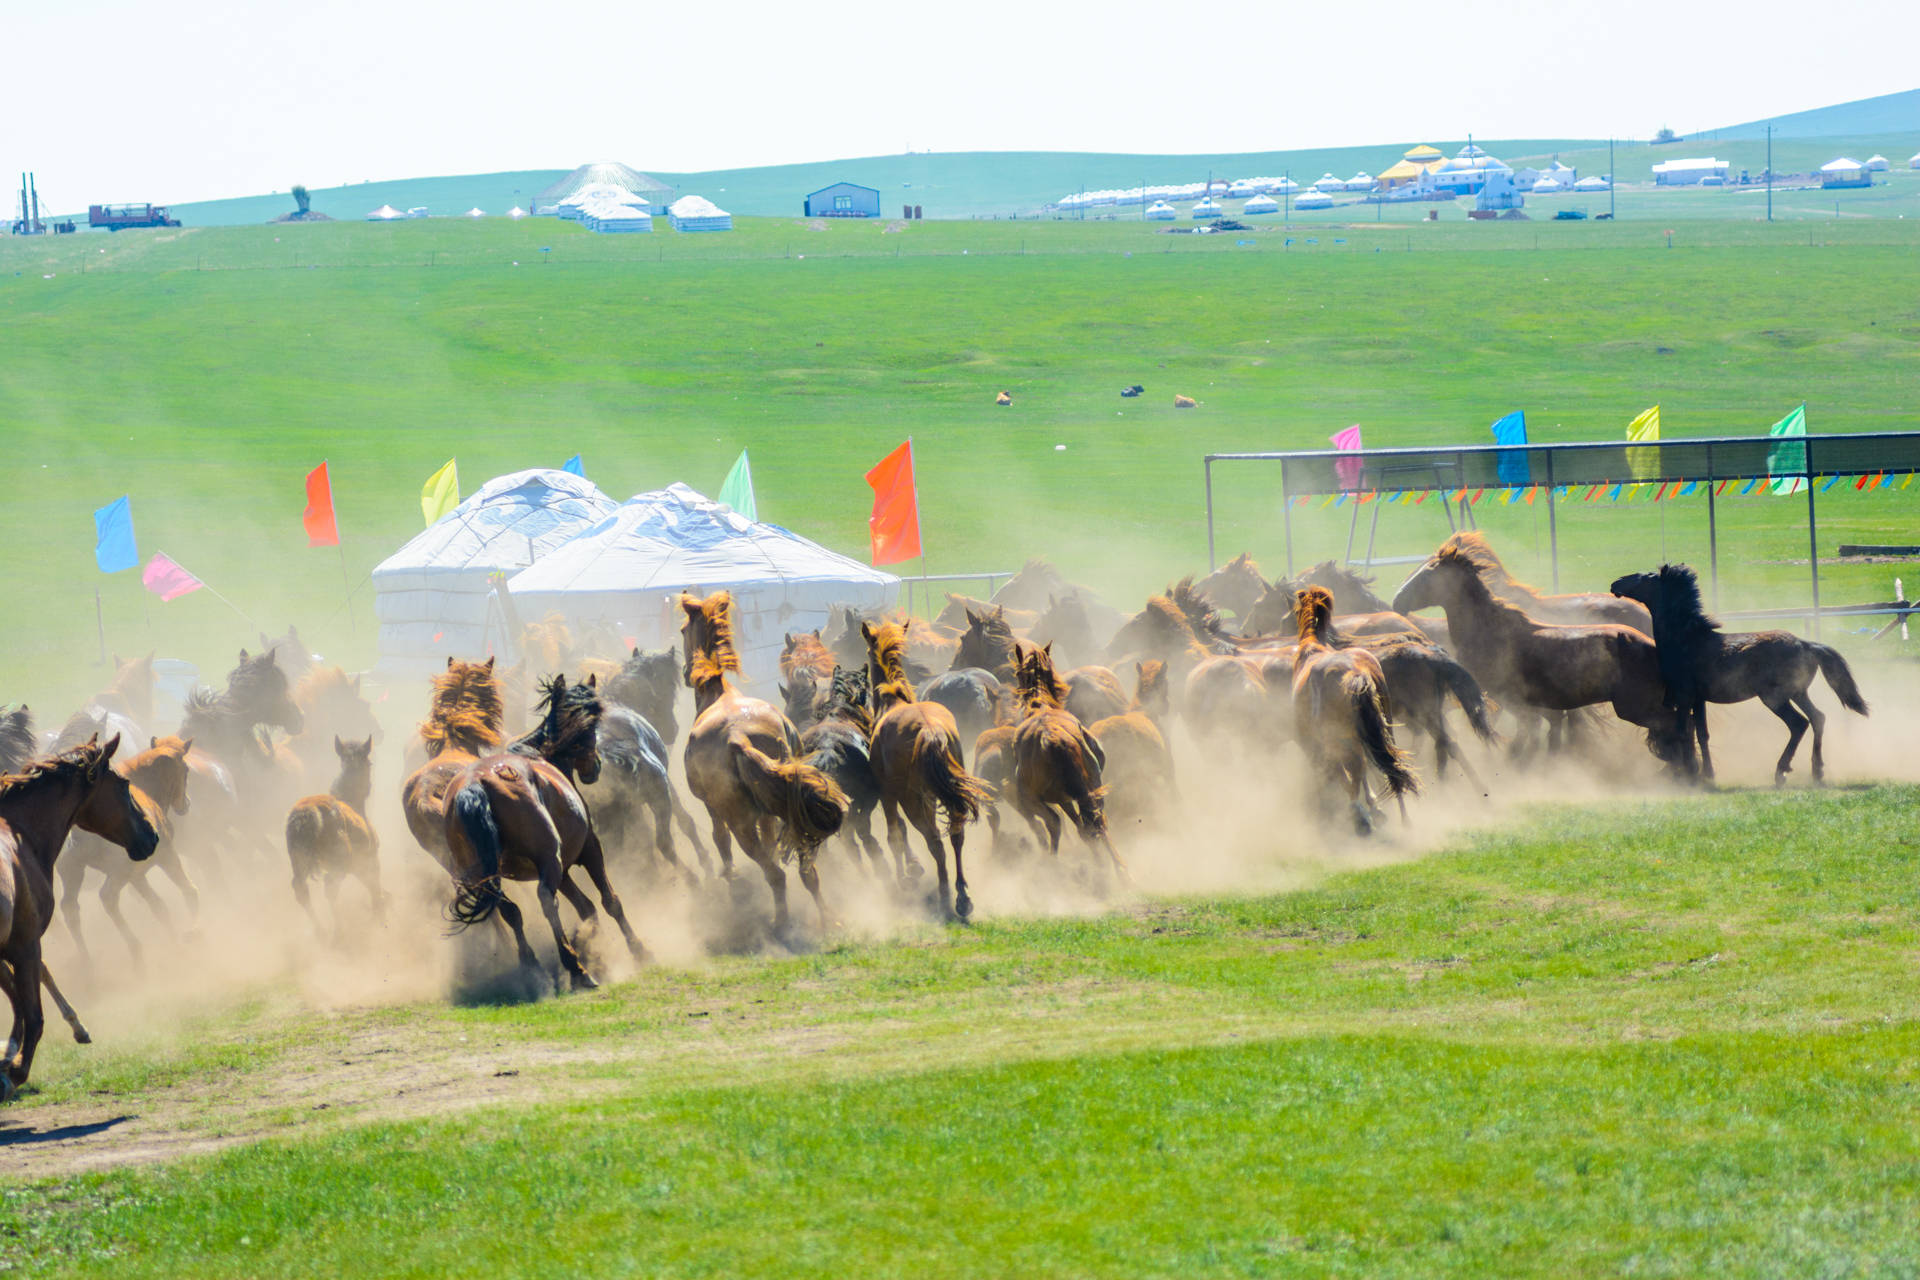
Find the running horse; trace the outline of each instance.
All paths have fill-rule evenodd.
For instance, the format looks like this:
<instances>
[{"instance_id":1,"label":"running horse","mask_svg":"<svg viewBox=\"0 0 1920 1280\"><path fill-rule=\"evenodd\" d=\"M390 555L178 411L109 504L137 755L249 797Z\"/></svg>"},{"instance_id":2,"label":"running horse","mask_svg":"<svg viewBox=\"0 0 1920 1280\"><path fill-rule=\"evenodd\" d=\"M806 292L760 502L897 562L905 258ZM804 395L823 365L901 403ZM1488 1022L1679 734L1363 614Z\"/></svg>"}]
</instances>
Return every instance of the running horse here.
<instances>
[{"instance_id":1,"label":"running horse","mask_svg":"<svg viewBox=\"0 0 1920 1280\"><path fill-rule=\"evenodd\" d=\"M685 678L694 691L696 718L688 734L684 758L689 788L708 810L724 877L732 878L732 842L737 839L746 855L761 869L774 900L776 931L789 924L783 851L797 857L800 879L814 900L823 927L830 917L821 895L815 858L820 844L841 828L849 801L832 779L801 760L801 737L787 718L769 703L738 692L727 677L740 669L732 632L732 596L724 590L702 599L682 594Z\"/></svg>"},{"instance_id":2,"label":"running horse","mask_svg":"<svg viewBox=\"0 0 1920 1280\"><path fill-rule=\"evenodd\" d=\"M11 1099L27 1081L45 1024L39 995L44 986L81 1044L91 1039L42 960L42 940L54 910L53 882L56 860L73 827L93 832L125 848L134 861L151 857L160 839L154 809L110 763L120 744L116 739L103 744L96 740L29 764L19 771L0 778L0 984L5 987L14 1014L0 1080L0 1103Z\"/></svg>"},{"instance_id":3,"label":"running horse","mask_svg":"<svg viewBox=\"0 0 1920 1280\"><path fill-rule=\"evenodd\" d=\"M1483 533L1475 530L1454 533L1442 547L1454 546L1481 566L1482 575L1493 594L1516 605L1536 621L1572 625L1606 623L1627 626L1652 637L1651 618L1648 608L1641 602L1605 592L1545 594L1512 576L1504 567Z\"/></svg>"},{"instance_id":4,"label":"running horse","mask_svg":"<svg viewBox=\"0 0 1920 1280\"><path fill-rule=\"evenodd\" d=\"M1045 833L1050 853L1057 858L1063 812L1089 846L1106 853L1116 874L1124 880L1129 875L1110 838L1104 810L1104 753L1086 727L1065 709L1066 685L1055 673L1050 653L1043 647L1023 646L1016 683L1023 713L1013 739L1013 804L1037 831Z\"/></svg>"},{"instance_id":5,"label":"running horse","mask_svg":"<svg viewBox=\"0 0 1920 1280\"><path fill-rule=\"evenodd\" d=\"M142 963L141 944L119 911L119 899L126 888L133 888L164 927L172 931L172 921L164 902L151 886L151 872L164 871L184 899L191 929L198 922L199 892L179 856L179 843L168 813L188 814L191 739L153 738L150 749L118 762L114 767L151 805L161 838L152 857L137 861L126 858L111 841L87 831L74 832L58 865L62 919L85 964L90 962L81 923L81 893L88 871L97 871L104 878L98 893L103 909L122 937L135 964Z\"/></svg>"},{"instance_id":6,"label":"running horse","mask_svg":"<svg viewBox=\"0 0 1920 1280\"><path fill-rule=\"evenodd\" d=\"M1398 804L1402 820L1406 821L1405 796L1420 789L1406 753L1395 745L1387 704L1386 679L1378 659L1364 648L1335 649L1328 643L1334 598L1324 587L1306 587L1297 597L1296 620L1300 639L1293 658L1292 698L1295 738L1330 788L1345 788L1358 834L1367 835L1374 829L1368 765L1380 771Z\"/></svg>"},{"instance_id":7,"label":"running horse","mask_svg":"<svg viewBox=\"0 0 1920 1280\"><path fill-rule=\"evenodd\" d=\"M1254 604L1266 590L1267 584L1250 553L1243 552L1219 568L1193 583L1194 590L1215 608L1230 610L1246 631L1245 621Z\"/></svg>"},{"instance_id":8,"label":"running horse","mask_svg":"<svg viewBox=\"0 0 1920 1280\"><path fill-rule=\"evenodd\" d=\"M1808 693L1816 674L1822 674L1845 708L1864 716L1870 711L1843 656L1835 649L1780 630L1725 634L1703 608L1694 570L1684 565L1664 565L1659 571L1622 576L1611 585L1612 592L1645 605L1650 611L1658 658L1675 707L1690 727L1699 750L1702 776L1710 781L1714 776L1706 720L1706 703L1735 703L1756 697L1786 725L1790 738L1775 768L1775 786L1783 785L1804 734L1812 724L1812 775L1816 785L1824 779L1823 738L1825 718Z\"/></svg>"},{"instance_id":9,"label":"running horse","mask_svg":"<svg viewBox=\"0 0 1920 1280\"><path fill-rule=\"evenodd\" d=\"M502 879L537 882L540 908L551 929L561 967L576 991L599 985L585 971L559 917L558 900L563 895L581 918L583 929L595 921L596 908L569 876L576 865L585 871L636 960L646 956L609 881L602 846L573 779L590 784L600 775L596 728L604 709L592 677L583 685L569 686L563 674L541 682L540 722L507 749L469 762L451 784L445 823L449 870L456 880L456 895L448 915L461 929L499 915L513 936L521 964L536 973L541 967L526 938L520 909L504 894Z\"/></svg>"},{"instance_id":10,"label":"running horse","mask_svg":"<svg viewBox=\"0 0 1920 1280\"><path fill-rule=\"evenodd\" d=\"M991 800L991 791L962 765L961 737L953 714L940 704L918 701L905 672L906 639L903 628L893 623L861 626L870 651L868 667L876 716L871 737L871 762L880 787L880 802L889 842L899 862L906 862L906 824L910 824L921 834L936 864L938 901L943 914L964 922L973 914L963 863L965 824L979 818L982 805ZM947 837L953 848L954 871L951 886L938 821L942 809L947 819Z\"/></svg>"},{"instance_id":11,"label":"running horse","mask_svg":"<svg viewBox=\"0 0 1920 1280\"><path fill-rule=\"evenodd\" d=\"M451 785L468 763L497 749L503 741L504 706L492 656L483 663L462 662L448 657L446 670L434 678L427 719L420 724L416 746L422 760L402 785L402 808L410 831L422 848L445 866L448 862L445 815Z\"/></svg>"}]
</instances>

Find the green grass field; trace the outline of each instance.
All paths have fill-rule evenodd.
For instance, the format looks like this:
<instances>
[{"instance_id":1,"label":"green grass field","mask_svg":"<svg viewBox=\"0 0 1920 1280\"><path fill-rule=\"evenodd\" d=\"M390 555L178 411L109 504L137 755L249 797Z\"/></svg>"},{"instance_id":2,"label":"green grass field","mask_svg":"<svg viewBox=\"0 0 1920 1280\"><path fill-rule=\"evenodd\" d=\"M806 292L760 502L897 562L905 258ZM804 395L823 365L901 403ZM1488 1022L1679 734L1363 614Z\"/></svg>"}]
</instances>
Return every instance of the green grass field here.
<instances>
[{"instance_id":1,"label":"green grass field","mask_svg":"<svg viewBox=\"0 0 1920 1280\"><path fill-rule=\"evenodd\" d=\"M526 1275L1907 1275L1920 1266L1920 1113L1912 975L1920 881L1905 818L1920 794L1887 789L1724 796L1534 810L1523 827L1461 840L1420 862L1334 875L1316 887L1272 897L1154 901L1097 919L998 921L784 960L719 960L700 970L656 969L601 993L527 1006L406 1006L284 1017L267 998L142 1043L77 1050L50 1037L40 1092L0 1116L0 1136L50 1109L177 1119L181 1140L242 1143L192 1162L7 1185L0 1224L7 1262L25 1275L425 1275L504 1270ZM453 1112L381 1120L383 1101L327 1081L419 1060L453 1080ZM502 1081L517 1091L477 1111L456 1106Z\"/></svg>"}]
</instances>

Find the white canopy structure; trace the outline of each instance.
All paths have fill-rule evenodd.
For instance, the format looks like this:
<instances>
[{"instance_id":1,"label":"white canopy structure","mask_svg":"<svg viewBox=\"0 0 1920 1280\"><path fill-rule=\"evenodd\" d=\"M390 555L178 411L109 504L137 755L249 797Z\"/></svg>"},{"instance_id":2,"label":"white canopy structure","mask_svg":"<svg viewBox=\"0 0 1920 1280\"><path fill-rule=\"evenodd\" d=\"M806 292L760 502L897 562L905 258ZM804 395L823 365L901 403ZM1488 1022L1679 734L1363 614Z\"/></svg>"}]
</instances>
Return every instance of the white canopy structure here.
<instances>
[{"instance_id":1,"label":"white canopy structure","mask_svg":"<svg viewBox=\"0 0 1920 1280\"><path fill-rule=\"evenodd\" d=\"M1145 218L1149 220L1174 220L1177 215L1173 206L1163 201L1157 201L1145 210Z\"/></svg>"},{"instance_id":2,"label":"white canopy structure","mask_svg":"<svg viewBox=\"0 0 1920 1280\"><path fill-rule=\"evenodd\" d=\"M1591 175L1574 183L1574 191L1603 191L1610 189L1610 182L1608 178L1600 175Z\"/></svg>"},{"instance_id":3,"label":"white canopy structure","mask_svg":"<svg viewBox=\"0 0 1920 1280\"><path fill-rule=\"evenodd\" d=\"M1255 195L1247 200L1242 209L1243 214L1253 216L1276 213L1280 210L1280 203L1268 195Z\"/></svg>"},{"instance_id":4,"label":"white canopy structure","mask_svg":"<svg viewBox=\"0 0 1920 1280\"><path fill-rule=\"evenodd\" d=\"M1857 173L1865 167L1862 163L1847 157L1840 157L1822 166L1820 172L1825 173Z\"/></svg>"},{"instance_id":5,"label":"white canopy structure","mask_svg":"<svg viewBox=\"0 0 1920 1280\"><path fill-rule=\"evenodd\" d=\"M1345 189L1351 191L1362 191L1371 190L1376 180L1373 176L1362 170L1346 181Z\"/></svg>"},{"instance_id":6,"label":"white canopy structure","mask_svg":"<svg viewBox=\"0 0 1920 1280\"><path fill-rule=\"evenodd\" d=\"M1295 208L1302 210L1311 210L1332 208L1334 204L1333 198L1325 192L1317 190L1311 190L1296 197L1293 202Z\"/></svg>"},{"instance_id":7,"label":"white canopy structure","mask_svg":"<svg viewBox=\"0 0 1920 1280\"><path fill-rule=\"evenodd\" d=\"M1334 176L1330 171L1312 185L1314 189L1323 192L1338 191L1346 189L1344 181Z\"/></svg>"},{"instance_id":8,"label":"white canopy structure","mask_svg":"<svg viewBox=\"0 0 1920 1280\"><path fill-rule=\"evenodd\" d=\"M1864 164L1865 169L1871 172L1885 172L1889 170L1889 162L1883 155L1875 154L1868 159Z\"/></svg>"},{"instance_id":9,"label":"white canopy structure","mask_svg":"<svg viewBox=\"0 0 1920 1280\"><path fill-rule=\"evenodd\" d=\"M732 592L737 646L743 672L770 697L785 633L825 626L832 607L887 608L896 603L899 578L836 553L778 526L754 522L678 482L667 488L636 495L598 523L512 577L507 587L522 618L534 618L558 611L576 630L603 625L643 647L659 648L678 640L681 618L676 601L682 590L702 595L724 589Z\"/></svg>"},{"instance_id":10,"label":"white canopy structure","mask_svg":"<svg viewBox=\"0 0 1920 1280\"><path fill-rule=\"evenodd\" d=\"M653 229L652 217L646 201L636 196L629 195L618 201L611 197L589 201L582 210L579 219L583 226L597 233L650 233Z\"/></svg>"},{"instance_id":11,"label":"white canopy structure","mask_svg":"<svg viewBox=\"0 0 1920 1280\"><path fill-rule=\"evenodd\" d=\"M1909 167L1913 169L1920 169L1920 153L1916 153L1909 161Z\"/></svg>"},{"instance_id":12,"label":"white canopy structure","mask_svg":"<svg viewBox=\"0 0 1920 1280\"><path fill-rule=\"evenodd\" d=\"M406 215L402 211L384 203L383 205L367 214L366 221L383 221L403 219Z\"/></svg>"},{"instance_id":13,"label":"white canopy structure","mask_svg":"<svg viewBox=\"0 0 1920 1280\"><path fill-rule=\"evenodd\" d=\"M372 575L380 639L380 668L395 673L424 673L443 666L448 656L478 660L491 646L505 656L513 640L491 601L490 575L517 573L611 514L619 505L584 478L556 469L532 469L494 478L376 567Z\"/></svg>"},{"instance_id":14,"label":"white canopy structure","mask_svg":"<svg viewBox=\"0 0 1920 1280\"><path fill-rule=\"evenodd\" d=\"M1730 162L1712 157L1692 157L1665 161L1652 166L1651 171L1657 185L1697 185L1707 176L1718 176L1724 180L1730 168Z\"/></svg>"},{"instance_id":15,"label":"white canopy structure","mask_svg":"<svg viewBox=\"0 0 1920 1280\"><path fill-rule=\"evenodd\" d=\"M1219 217L1222 211L1221 207L1218 202L1209 197L1197 202L1191 207L1190 214L1193 219L1200 220Z\"/></svg>"},{"instance_id":16,"label":"white canopy structure","mask_svg":"<svg viewBox=\"0 0 1920 1280\"><path fill-rule=\"evenodd\" d=\"M668 206L669 221L675 231L684 232L727 231L732 229L732 216L703 197L689 194L680 198Z\"/></svg>"},{"instance_id":17,"label":"white canopy structure","mask_svg":"<svg viewBox=\"0 0 1920 1280\"><path fill-rule=\"evenodd\" d=\"M1566 185L1554 177L1541 177L1529 188L1531 192L1538 194L1549 194L1564 191L1568 189Z\"/></svg>"}]
</instances>

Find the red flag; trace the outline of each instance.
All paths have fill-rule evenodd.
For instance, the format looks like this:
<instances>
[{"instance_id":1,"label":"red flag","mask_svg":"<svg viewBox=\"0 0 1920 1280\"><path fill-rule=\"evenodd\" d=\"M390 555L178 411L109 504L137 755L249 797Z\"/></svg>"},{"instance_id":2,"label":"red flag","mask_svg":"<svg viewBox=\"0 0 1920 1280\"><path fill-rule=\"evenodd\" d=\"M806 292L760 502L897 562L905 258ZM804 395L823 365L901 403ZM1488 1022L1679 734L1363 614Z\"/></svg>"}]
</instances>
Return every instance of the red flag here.
<instances>
[{"instance_id":1,"label":"red flag","mask_svg":"<svg viewBox=\"0 0 1920 1280\"><path fill-rule=\"evenodd\" d=\"M922 555L911 444L910 439L897 448L865 475L875 494L874 503L869 522L873 564L877 566L901 562Z\"/></svg>"},{"instance_id":2,"label":"red flag","mask_svg":"<svg viewBox=\"0 0 1920 1280\"><path fill-rule=\"evenodd\" d=\"M143 569L142 582L147 589L160 596L163 602L169 602L178 597L200 589L204 586L202 582L163 553L156 553Z\"/></svg>"},{"instance_id":3,"label":"red flag","mask_svg":"<svg viewBox=\"0 0 1920 1280\"><path fill-rule=\"evenodd\" d=\"M327 463L323 462L306 476L307 505L302 518L311 546L339 545L339 541L331 492Z\"/></svg>"}]
</instances>

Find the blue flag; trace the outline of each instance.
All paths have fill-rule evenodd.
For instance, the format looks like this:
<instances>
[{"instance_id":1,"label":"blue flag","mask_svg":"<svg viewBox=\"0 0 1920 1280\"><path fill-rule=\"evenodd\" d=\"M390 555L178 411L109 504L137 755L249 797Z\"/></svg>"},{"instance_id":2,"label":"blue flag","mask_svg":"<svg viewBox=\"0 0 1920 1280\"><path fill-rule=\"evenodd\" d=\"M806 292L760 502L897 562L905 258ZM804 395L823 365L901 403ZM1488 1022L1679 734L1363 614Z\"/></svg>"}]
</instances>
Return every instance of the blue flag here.
<instances>
[{"instance_id":1,"label":"blue flag","mask_svg":"<svg viewBox=\"0 0 1920 1280\"><path fill-rule=\"evenodd\" d=\"M130 511L130 496L124 496L95 511L96 539L96 560L101 572L110 573L138 567L140 562Z\"/></svg>"},{"instance_id":2,"label":"blue flag","mask_svg":"<svg viewBox=\"0 0 1920 1280\"><path fill-rule=\"evenodd\" d=\"M563 464L564 471L584 478L584 472L582 456L576 453Z\"/></svg>"},{"instance_id":3,"label":"blue flag","mask_svg":"<svg viewBox=\"0 0 1920 1280\"><path fill-rule=\"evenodd\" d=\"M1528 454L1520 451L1502 451L1497 456L1498 479L1504 485L1525 485L1531 481ZM1515 411L1494 423L1491 428L1495 443L1503 445L1524 445L1528 443L1524 411Z\"/></svg>"}]
</instances>

